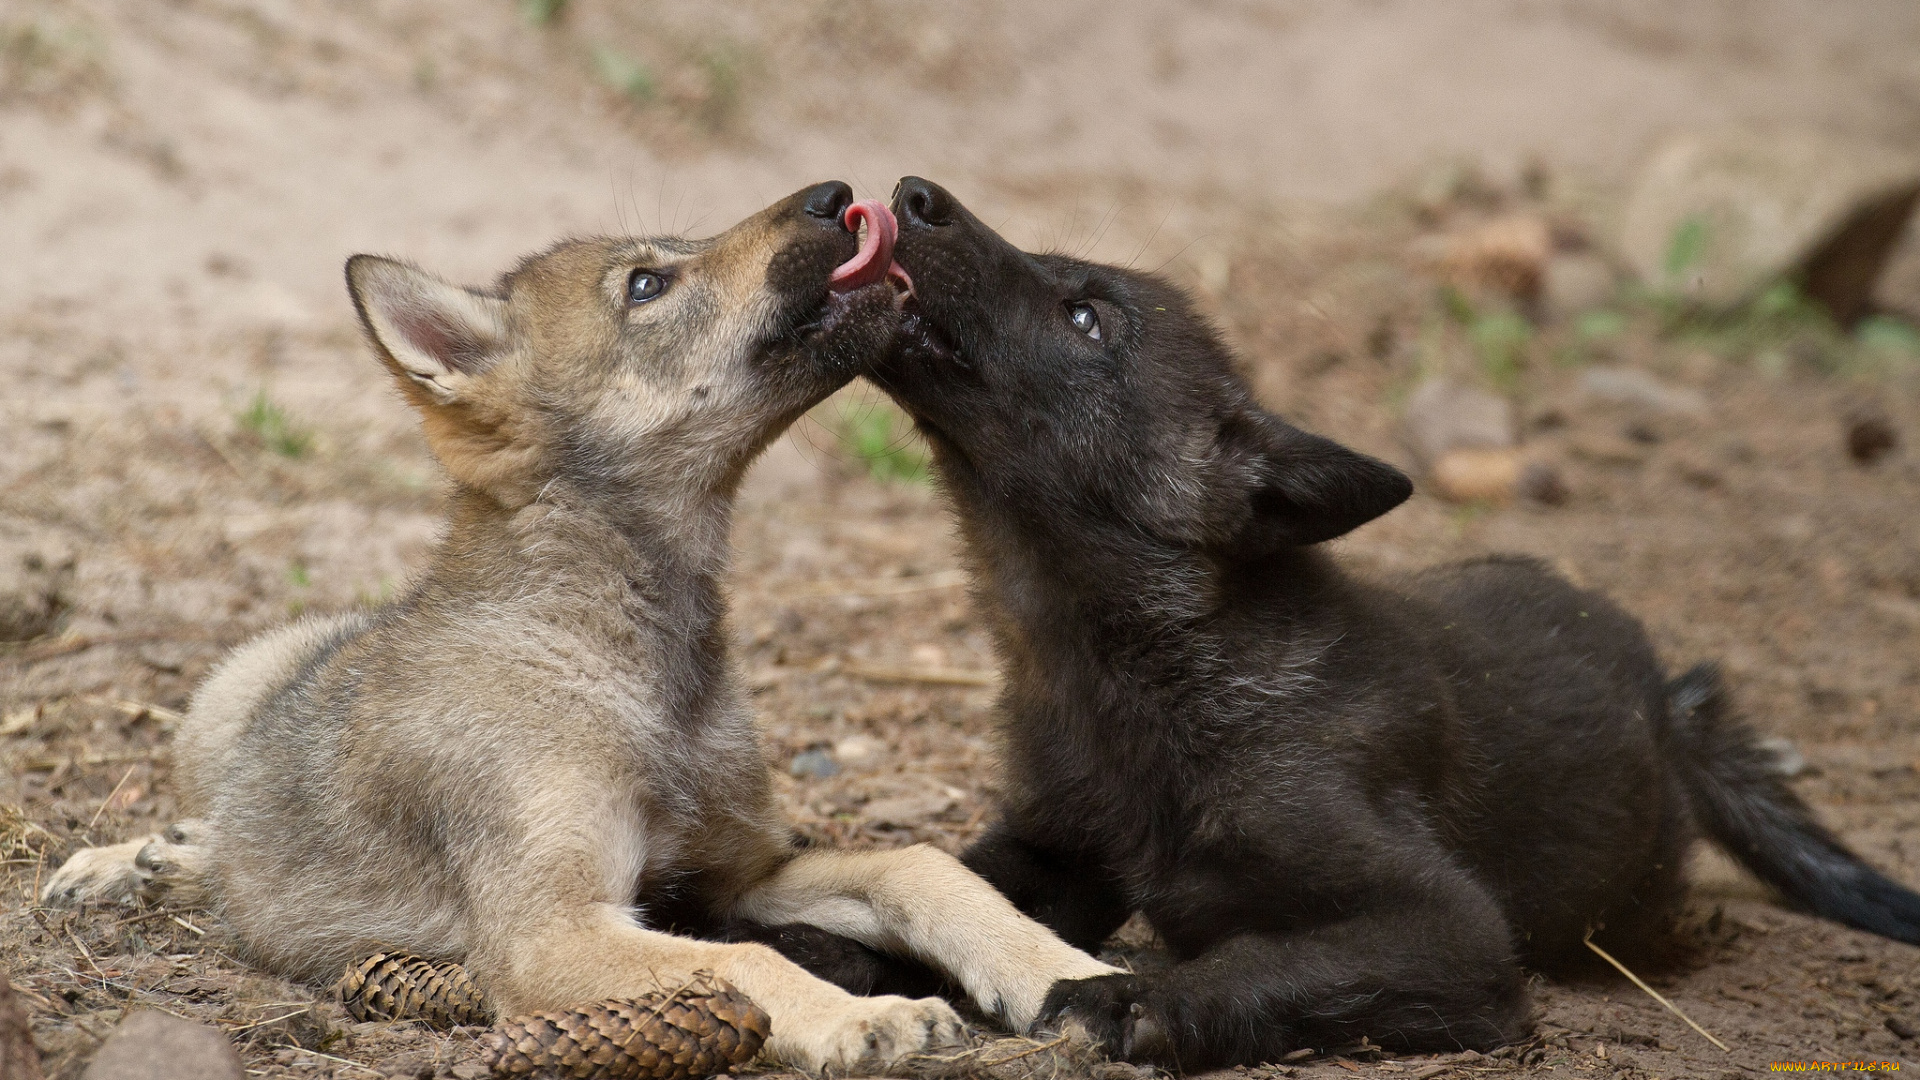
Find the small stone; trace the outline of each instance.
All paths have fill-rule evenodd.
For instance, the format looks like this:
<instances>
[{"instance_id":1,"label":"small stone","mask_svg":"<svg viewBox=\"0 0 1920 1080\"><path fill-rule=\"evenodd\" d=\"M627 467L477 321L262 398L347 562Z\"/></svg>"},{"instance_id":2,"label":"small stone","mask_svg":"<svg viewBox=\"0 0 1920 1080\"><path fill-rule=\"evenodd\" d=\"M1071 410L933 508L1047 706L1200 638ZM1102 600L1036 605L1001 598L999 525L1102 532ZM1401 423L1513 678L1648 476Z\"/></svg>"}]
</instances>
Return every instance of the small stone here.
<instances>
[{"instance_id":1,"label":"small stone","mask_svg":"<svg viewBox=\"0 0 1920 1080\"><path fill-rule=\"evenodd\" d=\"M192 642L172 642L163 641L143 644L135 653L143 663L157 671L168 674L182 674L202 652L204 647Z\"/></svg>"},{"instance_id":2,"label":"small stone","mask_svg":"<svg viewBox=\"0 0 1920 1080\"><path fill-rule=\"evenodd\" d=\"M1571 498L1571 492L1558 470L1545 462L1529 462L1522 468L1517 483L1517 491L1520 496L1530 501L1548 506L1562 506Z\"/></svg>"},{"instance_id":3,"label":"small stone","mask_svg":"<svg viewBox=\"0 0 1920 1080\"><path fill-rule=\"evenodd\" d=\"M1523 469L1518 452L1511 448L1501 449L1457 449L1448 452L1435 461L1430 471L1430 479L1436 493L1445 500L1456 503L1503 506L1511 503L1518 491Z\"/></svg>"},{"instance_id":4,"label":"small stone","mask_svg":"<svg viewBox=\"0 0 1920 1080\"><path fill-rule=\"evenodd\" d=\"M239 1058L225 1036L215 1028L156 1011L139 1011L125 1018L101 1048L83 1074L83 1080L244 1080L245 1071Z\"/></svg>"},{"instance_id":5,"label":"small stone","mask_svg":"<svg viewBox=\"0 0 1920 1080\"><path fill-rule=\"evenodd\" d=\"M944 791L928 791L875 800L862 808L861 814L871 824L881 827L905 828L924 823L943 815L957 804L957 800Z\"/></svg>"},{"instance_id":6,"label":"small stone","mask_svg":"<svg viewBox=\"0 0 1920 1080\"><path fill-rule=\"evenodd\" d=\"M1641 406L1657 412L1698 417L1709 412L1708 400L1698 391L1690 388L1670 386L1652 375L1634 368L1600 366L1586 369L1579 379L1582 390L1590 396L1609 402Z\"/></svg>"},{"instance_id":7,"label":"small stone","mask_svg":"<svg viewBox=\"0 0 1920 1080\"><path fill-rule=\"evenodd\" d=\"M1899 1017L1889 1016L1884 1022L1887 1029L1894 1035L1903 1040L1911 1040L1920 1035L1920 1029L1916 1029L1915 1025Z\"/></svg>"},{"instance_id":8,"label":"small stone","mask_svg":"<svg viewBox=\"0 0 1920 1080\"><path fill-rule=\"evenodd\" d=\"M844 768L860 771L875 767L886 754L886 746L881 740L865 735L857 734L840 739L833 744L832 755Z\"/></svg>"},{"instance_id":9,"label":"small stone","mask_svg":"<svg viewBox=\"0 0 1920 1080\"><path fill-rule=\"evenodd\" d=\"M452 1066L449 1073L459 1080L483 1080L490 1075L491 1070L485 1065L475 1062L463 1062Z\"/></svg>"},{"instance_id":10,"label":"small stone","mask_svg":"<svg viewBox=\"0 0 1920 1080\"><path fill-rule=\"evenodd\" d=\"M1491 393L1436 377L1421 384L1409 398L1403 416L1404 437L1410 447L1429 467L1452 450L1508 448L1517 442L1511 403Z\"/></svg>"},{"instance_id":11,"label":"small stone","mask_svg":"<svg viewBox=\"0 0 1920 1080\"><path fill-rule=\"evenodd\" d=\"M836 775L842 770L832 750L826 747L814 747L796 754L790 762L789 769L790 774L800 779L825 779Z\"/></svg>"},{"instance_id":12,"label":"small stone","mask_svg":"<svg viewBox=\"0 0 1920 1080\"><path fill-rule=\"evenodd\" d=\"M1858 409L1848 416L1846 430L1846 445L1849 456L1858 464L1871 466L1900 446L1898 432L1885 414L1873 409Z\"/></svg>"}]
</instances>

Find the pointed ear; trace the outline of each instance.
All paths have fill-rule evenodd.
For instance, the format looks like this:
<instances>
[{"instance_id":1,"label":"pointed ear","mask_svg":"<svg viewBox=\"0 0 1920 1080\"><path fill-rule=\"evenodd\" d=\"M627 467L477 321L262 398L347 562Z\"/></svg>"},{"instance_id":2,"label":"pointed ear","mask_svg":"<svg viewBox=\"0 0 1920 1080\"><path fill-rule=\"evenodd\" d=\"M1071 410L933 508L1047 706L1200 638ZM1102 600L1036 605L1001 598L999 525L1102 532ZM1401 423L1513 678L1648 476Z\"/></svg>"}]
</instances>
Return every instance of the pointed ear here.
<instances>
[{"instance_id":1,"label":"pointed ear","mask_svg":"<svg viewBox=\"0 0 1920 1080\"><path fill-rule=\"evenodd\" d=\"M517 420L510 401L503 403L500 387L482 387L475 382L508 348L505 301L449 284L406 263L359 254L346 264L347 283L357 310L384 363L396 374L408 398L419 409L428 446L455 480L509 505L525 505L538 491L542 450L540 440Z\"/></svg>"},{"instance_id":2,"label":"pointed ear","mask_svg":"<svg viewBox=\"0 0 1920 1080\"><path fill-rule=\"evenodd\" d=\"M1410 497L1413 487L1409 478L1395 467L1294 427L1257 408L1230 420L1222 428L1222 440L1247 464L1249 516L1229 545L1247 555L1262 555L1284 548L1310 545L1338 537L1390 511Z\"/></svg>"},{"instance_id":3,"label":"pointed ear","mask_svg":"<svg viewBox=\"0 0 1920 1080\"><path fill-rule=\"evenodd\" d=\"M349 290L361 319L390 369L433 403L444 405L452 403L507 342L504 301L452 285L404 262L368 255L355 255L345 266Z\"/></svg>"}]
</instances>

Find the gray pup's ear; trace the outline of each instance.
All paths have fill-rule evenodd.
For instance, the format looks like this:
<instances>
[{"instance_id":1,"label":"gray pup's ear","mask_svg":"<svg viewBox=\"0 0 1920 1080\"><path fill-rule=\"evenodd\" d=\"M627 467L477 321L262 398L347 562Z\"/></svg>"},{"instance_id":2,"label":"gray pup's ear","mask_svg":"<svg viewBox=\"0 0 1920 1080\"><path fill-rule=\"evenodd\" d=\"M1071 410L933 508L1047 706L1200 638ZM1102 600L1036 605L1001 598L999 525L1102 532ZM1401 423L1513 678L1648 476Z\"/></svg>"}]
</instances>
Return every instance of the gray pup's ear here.
<instances>
[{"instance_id":1,"label":"gray pup's ear","mask_svg":"<svg viewBox=\"0 0 1920 1080\"><path fill-rule=\"evenodd\" d=\"M507 343L505 301L450 284L409 264L377 256L356 255L346 263L348 288L360 318L390 368L435 404L447 405L461 398L462 392Z\"/></svg>"}]
</instances>

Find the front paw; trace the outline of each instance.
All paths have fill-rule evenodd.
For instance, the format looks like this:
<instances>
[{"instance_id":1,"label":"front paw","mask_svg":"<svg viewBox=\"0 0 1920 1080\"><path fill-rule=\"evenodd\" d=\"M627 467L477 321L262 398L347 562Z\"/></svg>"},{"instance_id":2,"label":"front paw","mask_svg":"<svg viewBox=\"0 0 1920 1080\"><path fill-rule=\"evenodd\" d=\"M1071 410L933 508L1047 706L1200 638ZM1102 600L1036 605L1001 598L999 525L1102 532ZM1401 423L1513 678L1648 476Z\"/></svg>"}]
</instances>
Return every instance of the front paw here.
<instances>
[{"instance_id":1,"label":"front paw","mask_svg":"<svg viewBox=\"0 0 1920 1080\"><path fill-rule=\"evenodd\" d=\"M947 1003L937 998L909 999L894 996L848 997L827 1015L808 1017L788 1026L776 1017L771 1052L777 1058L808 1073L871 1073L909 1055L961 1045L965 1040L965 1025Z\"/></svg>"},{"instance_id":2,"label":"front paw","mask_svg":"<svg viewBox=\"0 0 1920 1080\"><path fill-rule=\"evenodd\" d=\"M76 907L89 902L101 902L132 905L146 900L149 875L137 864L140 851L158 837L149 837L112 846L85 848L76 852L55 872L42 890L39 902L50 907Z\"/></svg>"},{"instance_id":3,"label":"front paw","mask_svg":"<svg viewBox=\"0 0 1920 1080\"><path fill-rule=\"evenodd\" d=\"M1144 976L1126 973L1055 982L1049 991L1040 1011L1040 1024L1058 1032L1082 1037L1105 1055L1130 1061L1163 1062L1174 1058L1169 1017Z\"/></svg>"}]
</instances>

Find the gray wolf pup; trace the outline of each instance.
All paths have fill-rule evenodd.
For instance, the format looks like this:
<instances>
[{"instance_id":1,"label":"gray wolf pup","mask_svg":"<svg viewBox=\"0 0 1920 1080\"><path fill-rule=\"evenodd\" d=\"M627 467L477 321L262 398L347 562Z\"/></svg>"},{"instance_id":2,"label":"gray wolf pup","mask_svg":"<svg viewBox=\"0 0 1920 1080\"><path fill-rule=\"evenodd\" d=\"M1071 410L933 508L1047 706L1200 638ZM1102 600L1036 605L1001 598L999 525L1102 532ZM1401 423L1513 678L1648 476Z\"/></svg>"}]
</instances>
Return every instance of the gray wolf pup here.
<instances>
[{"instance_id":1,"label":"gray wolf pup","mask_svg":"<svg viewBox=\"0 0 1920 1080\"><path fill-rule=\"evenodd\" d=\"M1012 1028L1031 1026L1053 980L1111 972L1020 913L951 857L925 845L886 853L795 852L774 805L756 731L728 654L720 576L727 562L731 498L748 464L770 440L887 346L897 327L890 212L831 182L796 193L713 239L569 240L523 262L489 292L455 287L401 262L361 255L347 263L348 286L372 344L422 419L430 446L456 482L449 527L429 566L404 598L380 610L302 621L239 647L198 691L175 744L184 805L201 815L148 839L76 853L45 889L50 901L202 894L253 960L290 978L324 981L376 944L464 962L504 1015L672 988L704 968L739 986L772 1016L771 1055L806 1070L867 1066L956 1037L961 1025L943 1000L856 996L808 974L764 945L691 940L647 925L652 903L700 908L717 922L806 923L935 967Z\"/></svg>"},{"instance_id":2,"label":"gray wolf pup","mask_svg":"<svg viewBox=\"0 0 1920 1080\"><path fill-rule=\"evenodd\" d=\"M896 192L900 261L913 280L900 347L872 375L916 418L956 512L1005 670L1003 818L962 859L1071 943L1093 948L1133 912L1143 912L1181 960L1166 970L1063 981L1050 992L1042 1020L1079 1019L1114 1053L1198 1069L1371 1040L1403 1050L1485 1048L1520 1038L1531 1028L1522 964L1553 968L1583 955L1586 934L1617 948L1655 943L1683 893L1682 857L1701 831L1792 901L1817 914L1902 941L1920 942L1920 897L1862 864L1772 772L1707 667L1670 681L1638 622L1528 559L1484 559L1382 584L1355 579L1319 545L1395 508L1412 490L1398 470L1289 425L1255 405L1226 348L1178 290L1152 275L1014 249L936 185L908 177Z\"/></svg>"}]
</instances>

